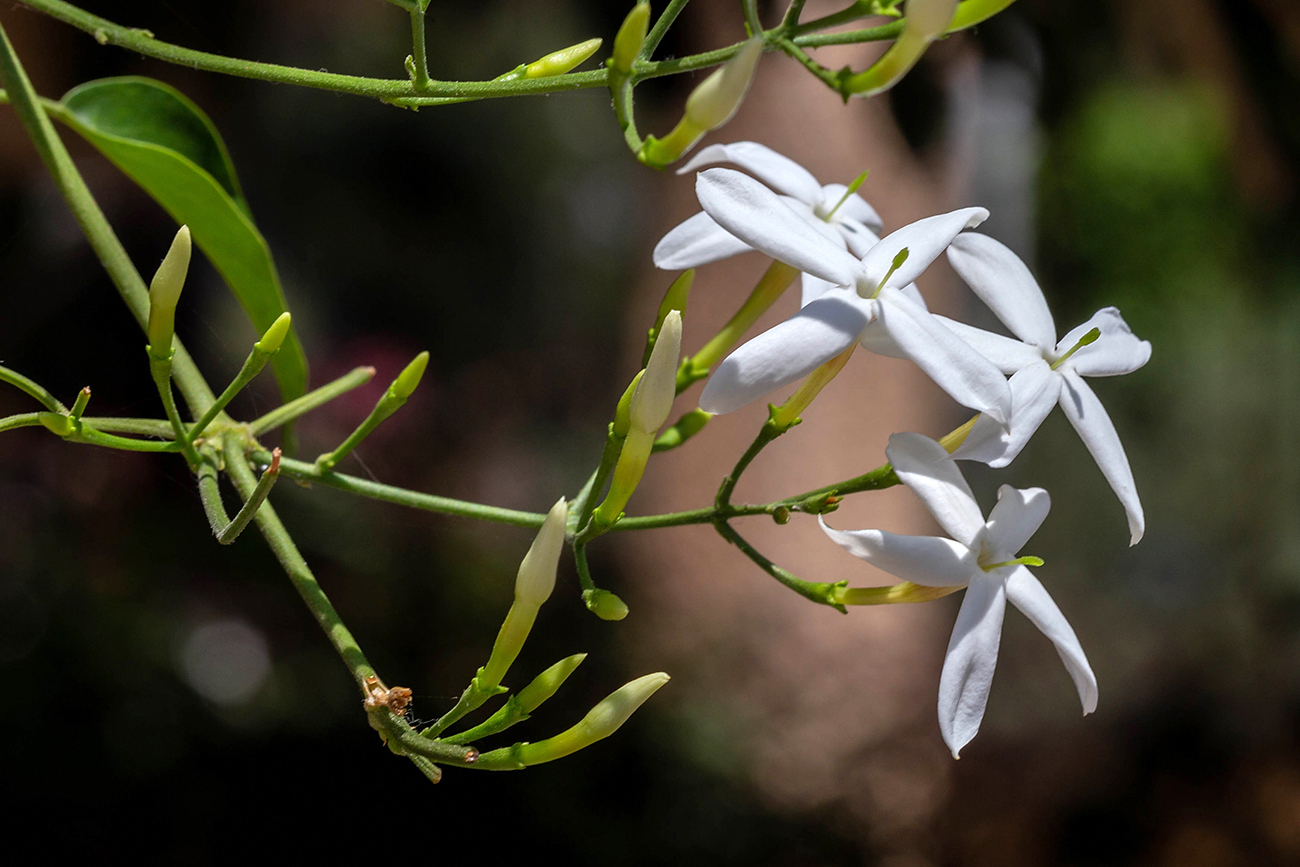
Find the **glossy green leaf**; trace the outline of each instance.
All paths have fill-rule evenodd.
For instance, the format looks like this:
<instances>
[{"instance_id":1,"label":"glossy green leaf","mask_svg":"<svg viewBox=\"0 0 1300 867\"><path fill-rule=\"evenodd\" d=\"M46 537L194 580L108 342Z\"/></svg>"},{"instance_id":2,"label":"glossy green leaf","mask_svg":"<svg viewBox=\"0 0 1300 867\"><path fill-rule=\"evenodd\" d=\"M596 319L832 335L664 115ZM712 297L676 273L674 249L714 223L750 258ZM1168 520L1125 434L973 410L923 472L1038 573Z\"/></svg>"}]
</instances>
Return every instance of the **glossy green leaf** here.
<instances>
[{"instance_id":1,"label":"glossy green leaf","mask_svg":"<svg viewBox=\"0 0 1300 867\"><path fill-rule=\"evenodd\" d=\"M268 245L253 222L224 143L208 117L189 99L165 83L142 77L120 77L89 82L70 90L50 112L84 137L151 196L178 222L189 226L194 240L235 294L258 332L262 333L287 309L280 281ZM305 354L295 333L291 333L272 363L282 395L288 400L305 393L308 378Z\"/></svg>"}]
</instances>

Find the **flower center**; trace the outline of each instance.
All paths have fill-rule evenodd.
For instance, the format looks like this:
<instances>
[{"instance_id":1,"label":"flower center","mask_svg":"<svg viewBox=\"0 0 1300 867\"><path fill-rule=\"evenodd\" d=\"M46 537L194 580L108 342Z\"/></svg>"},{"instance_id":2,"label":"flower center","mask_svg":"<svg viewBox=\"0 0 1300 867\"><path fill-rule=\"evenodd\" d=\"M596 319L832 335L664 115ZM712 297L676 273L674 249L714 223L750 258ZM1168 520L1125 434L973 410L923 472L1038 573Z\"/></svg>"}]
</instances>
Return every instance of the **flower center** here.
<instances>
[{"instance_id":1,"label":"flower center","mask_svg":"<svg viewBox=\"0 0 1300 867\"><path fill-rule=\"evenodd\" d=\"M1096 341L1100 335L1100 329L1095 327L1083 335L1076 344L1050 365L1051 369L1055 370L1080 349Z\"/></svg>"},{"instance_id":2,"label":"flower center","mask_svg":"<svg viewBox=\"0 0 1300 867\"><path fill-rule=\"evenodd\" d=\"M848 186L845 192L836 204L824 215L817 213L824 221L830 222L836 212L848 199L853 194L859 189L867 177L869 173L864 171L852 182ZM820 206L815 209L815 213L820 211Z\"/></svg>"},{"instance_id":3,"label":"flower center","mask_svg":"<svg viewBox=\"0 0 1300 867\"><path fill-rule=\"evenodd\" d=\"M893 259L890 268L881 280L873 288L868 284L864 285L860 278L856 287L858 295L865 299L876 299L888 281L907 259L910 253L909 248L903 247Z\"/></svg>"}]
</instances>

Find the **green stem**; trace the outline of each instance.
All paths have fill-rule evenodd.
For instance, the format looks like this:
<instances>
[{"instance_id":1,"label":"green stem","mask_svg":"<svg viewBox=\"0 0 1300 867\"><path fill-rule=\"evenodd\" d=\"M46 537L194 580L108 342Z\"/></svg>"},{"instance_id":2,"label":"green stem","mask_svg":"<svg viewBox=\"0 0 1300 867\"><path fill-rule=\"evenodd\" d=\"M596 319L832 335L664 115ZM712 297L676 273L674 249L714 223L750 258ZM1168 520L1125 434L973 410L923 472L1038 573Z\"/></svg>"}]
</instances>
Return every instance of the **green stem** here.
<instances>
[{"instance_id":1,"label":"green stem","mask_svg":"<svg viewBox=\"0 0 1300 867\"><path fill-rule=\"evenodd\" d=\"M901 35L903 28L902 22L894 22L881 26L837 33L804 35L794 37L791 41L797 46L804 48L815 48L830 45L855 44L866 42L884 41L897 39Z\"/></svg>"},{"instance_id":2,"label":"green stem","mask_svg":"<svg viewBox=\"0 0 1300 867\"><path fill-rule=\"evenodd\" d=\"M757 11L756 0L742 0L742 8L747 28L751 36L764 33Z\"/></svg>"},{"instance_id":3,"label":"green stem","mask_svg":"<svg viewBox=\"0 0 1300 867\"><path fill-rule=\"evenodd\" d=\"M587 556L585 542L575 542L573 548L575 560L575 568L579 577L580 585L584 591L597 589L591 574Z\"/></svg>"},{"instance_id":4,"label":"green stem","mask_svg":"<svg viewBox=\"0 0 1300 867\"><path fill-rule=\"evenodd\" d=\"M82 422L98 431L117 433L130 433L149 436L155 436L169 439L174 437L174 430L169 421L158 419L116 418L110 417L83 417Z\"/></svg>"},{"instance_id":5,"label":"green stem","mask_svg":"<svg viewBox=\"0 0 1300 867\"><path fill-rule=\"evenodd\" d=\"M237 376L216 399L199 420L190 427L185 435L186 440L191 443L197 440L211 423L215 420L235 396L257 376L272 357L273 353L260 352L255 348L248 356Z\"/></svg>"},{"instance_id":6,"label":"green stem","mask_svg":"<svg viewBox=\"0 0 1300 867\"><path fill-rule=\"evenodd\" d=\"M714 521L715 530L727 541L735 546L766 573L784 585L810 600L835 608L843 613L847 613L845 606L837 601L837 592L843 588L846 582L840 582L836 584L809 582L778 566L755 549L724 520Z\"/></svg>"},{"instance_id":7,"label":"green stem","mask_svg":"<svg viewBox=\"0 0 1300 867\"><path fill-rule=\"evenodd\" d=\"M594 474L585 498L580 506L578 520L576 526L580 534L579 539L584 542L595 536L589 536L590 520L610 475L617 464L625 438L616 435L612 423L608 429L607 436L600 462Z\"/></svg>"},{"instance_id":8,"label":"green stem","mask_svg":"<svg viewBox=\"0 0 1300 867\"><path fill-rule=\"evenodd\" d=\"M543 514L506 509L417 492L335 472L323 472L312 463L283 458L281 462L281 472L291 478L340 490L378 500L422 510L529 528L540 528L545 518ZM269 463L271 453L264 451L253 451L252 458L260 462Z\"/></svg>"},{"instance_id":9,"label":"green stem","mask_svg":"<svg viewBox=\"0 0 1300 867\"><path fill-rule=\"evenodd\" d=\"M806 0L791 0L781 24L781 29L787 32L793 32L798 25L798 20L805 4Z\"/></svg>"},{"instance_id":10,"label":"green stem","mask_svg":"<svg viewBox=\"0 0 1300 867\"><path fill-rule=\"evenodd\" d=\"M22 427L41 426L40 413L33 412L0 418L0 432Z\"/></svg>"},{"instance_id":11,"label":"green stem","mask_svg":"<svg viewBox=\"0 0 1300 867\"><path fill-rule=\"evenodd\" d=\"M764 447L786 432L788 428L779 426L770 420L764 423L755 439L738 460L732 470L724 479L715 497L715 508L722 510L731 506L730 498L741 475L748 466Z\"/></svg>"},{"instance_id":12,"label":"green stem","mask_svg":"<svg viewBox=\"0 0 1300 867\"><path fill-rule=\"evenodd\" d=\"M95 430L83 419L75 432L66 438L70 441L127 451L162 453L174 453L183 451L182 445L175 441L164 441L142 440L116 436Z\"/></svg>"},{"instance_id":13,"label":"green stem","mask_svg":"<svg viewBox=\"0 0 1300 867\"><path fill-rule=\"evenodd\" d=\"M19 118L91 246L132 314L143 330L147 325L149 305L148 289L90 192L46 114L2 27L0 27L0 78ZM180 341L176 339L173 360L176 382L194 414L202 413L213 400L212 392Z\"/></svg>"},{"instance_id":14,"label":"green stem","mask_svg":"<svg viewBox=\"0 0 1300 867\"><path fill-rule=\"evenodd\" d=\"M280 449L274 449L270 464L260 477L252 494L233 519L229 518L222 502L216 468L211 461L205 460L198 467L198 483L200 497L211 528L219 544L226 545L233 543L249 524L265 500L279 475L280 463Z\"/></svg>"},{"instance_id":15,"label":"green stem","mask_svg":"<svg viewBox=\"0 0 1300 867\"><path fill-rule=\"evenodd\" d=\"M413 50L412 54L413 66L413 83L416 91L423 91L428 88L431 81L429 76L425 35L425 11L417 6L413 6L410 10Z\"/></svg>"},{"instance_id":16,"label":"green stem","mask_svg":"<svg viewBox=\"0 0 1300 867\"><path fill-rule=\"evenodd\" d=\"M360 689L364 690L366 678L376 675L356 641L337 613L270 503L264 503L253 519L296 590L349 670ZM243 452L243 440L235 434L227 434L224 439L224 458L227 471L235 487L246 501L254 495L259 481Z\"/></svg>"},{"instance_id":17,"label":"green stem","mask_svg":"<svg viewBox=\"0 0 1300 867\"><path fill-rule=\"evenodd\" d=\"M793 41L789 39L782 39L779 44L782 51L805 67L811 73L834 91L842 93L840 73L823 66L813 59Z\"/></svg>"},{"instance_id":18,"label":"green stem","mask_svg":"<svg viewBox=\"0 0 1300 867\"><path fill-rule=\"evenodd\" d=\"M633 91L635 84L635 76L623 76L611 70L610 77L610 88L613 108L615 113L616 121L623 132L626 144L634 154L640 154L645 142L640 136L635 123Z\"/></svg>"},{"instance_id":19,"label":"green stem","mask_svg":"<svg viewBox=\"0 0 1300 867\"><path fill-rule=\"evenodd\" d=\"M638 56L638 61L648 61L678 16L689 0L670 0L670 1L653 26L648 32Z\"/></svg>"},{"instance_id":20,"label":"green stem","mask_svg":"<svg viewBox=\"0 0 1300 867\"><path fill-rule=\"evenodd\" d=\"M374 367L359 367L336 380L312 391L260 417L249 424L249 430L254 436L258 436L283 425L331 401L345 393L370 381L375 373Z\"/></svg>"},{"instance_id":21,"label":"green stem","mask_svg":"<svg viewBox=\"0 0 1300 867\"><path fill-rule=\"evenodd\" d=\"M8 368L0 366L0 381L16 387L41 403L48 411L64 413L69 410L47 390L32 380Z\"/></svg>"},{"instance_id":22,"label":"green stem","mask_svg":"<svg viewBox=\"0 0 1300 867\"><path fill-rule=\"evenodd\" d=\"M173 428L175 438L191 467L198 467L200 460L197 452L187 437L184 424L180 417L171 388L171 358L158 358L150 348L148 352L151 375L163 404L166 415Z\"/></svg>"},{"instance_id":23,"label":"green stem","mask_svg":"<svg viewBox=\"0 0 1300 867\"><path fill-rule=\"evenodd\" d=\"M102 44L112 44L149 57L190 68L235 76L381 99L395 105L410 107L444 104L448 102L540 94L610 86L610 71L603 69L530 79L452 82L431 80L422 89L411 79L383 79L339 74L239 59L190 49L157 40L147 30L122 26L60 0L21 0L26 5L94 36ZM743 42L717 50L657 62L638 60L635 81L707 68L721 64L736 54ZM834 44L892 39L902 30L900 21L882 27L812 38L826 41L804 42L808 37L797 35L794 42L801 45ZM686 1L673 0L647 36L641 57L648 58ZM851 14L840 13L800 25L794 32L804 35L869 13L864 11ZM786 35L783 25L763 33L770 41Z\"/></svg>"}]
</instances>

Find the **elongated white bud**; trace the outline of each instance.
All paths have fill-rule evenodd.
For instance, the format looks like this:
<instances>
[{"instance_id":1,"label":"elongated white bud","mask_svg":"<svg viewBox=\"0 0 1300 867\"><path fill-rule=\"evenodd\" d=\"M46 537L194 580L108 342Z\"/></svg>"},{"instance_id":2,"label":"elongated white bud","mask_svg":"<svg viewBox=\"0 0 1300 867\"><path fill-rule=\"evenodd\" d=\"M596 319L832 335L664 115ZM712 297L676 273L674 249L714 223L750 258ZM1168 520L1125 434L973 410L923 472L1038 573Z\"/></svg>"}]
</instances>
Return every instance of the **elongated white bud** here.
<instances>
[{"instance_id":1,"label":"elongated white bud","mask_svg":"<svg viewBox=\"0 0 1300 867\"><path fill-rule=\"evenodd\" d=\"M676 393L676 375L681 342L682 321L680 310L673 309L668 312L660 329L646 369L630 401L629 418L631 428L646 433L655 433L667 421Z\"/></svg>"},{"instance_id":2,"label":"elongated white bud","mask_svg":"<svg viewBox=\"0 0 1300 867\"><path fill-rule=\"evenodd\" d=\"M907 73L919 59L931 42L943 35L952 21L958 0L908 0L905 7L904 30L888 51L869 68L844 82L844 93L851 94L874 95L890 88Z\"/></svg>"},{"instance_id":3,"label":"elongated white bud","mask_svg":"<svg viewBox=\"0 0 1300 867\"><path fill-rule=\"evenodd\" d=\"M539 607L548 599L554 589L559 558L564 544L567 513L567 502L562 496L552 507L531 546L521 563L517 575L515 597L518 603Z\"/></svg>"},{"instance_id":4,"label":"elongated white bud","mask_svg":"<svg viewBox=\"0 0 1300 867\"><path fill-rule=\"evenodd\" d=\"M170 356L176 307L184 285L190 263L192 246L190 231L187 226L182 226L177 233L167 253L152 279L149 292L150 306L147 334L154 355L162 359Z\"/></svg>"},{"instance_id":5,"label":"elongated white bud","mask_svg":"<svg viewBox=\"0 0 1300 867\"><path fill-rule=\"evenodd\" d=\"M763 50L763 39L756 35L748 41L731 60L713 73L693 91L686 101L685 116L690 122L704 131L716 129L726 123L738 110L748 90Z\"/></svg>"},{"instance_id":6,"label":"elongated white bud","mask_svg":"<svg viewBox=\"0 0 1300 867\"><path fill-rule=\"evenodd\" d=\"M567 513L567 502L562 497L551 509L533 543L520 565L517 575L514 599L500 630L487 663L478 673L475 679L475 687L480 692L491 696L517 657L527 639L541 605L548 599L554 589L559 557L564 544Z\"/></svg>"}]
</instances>

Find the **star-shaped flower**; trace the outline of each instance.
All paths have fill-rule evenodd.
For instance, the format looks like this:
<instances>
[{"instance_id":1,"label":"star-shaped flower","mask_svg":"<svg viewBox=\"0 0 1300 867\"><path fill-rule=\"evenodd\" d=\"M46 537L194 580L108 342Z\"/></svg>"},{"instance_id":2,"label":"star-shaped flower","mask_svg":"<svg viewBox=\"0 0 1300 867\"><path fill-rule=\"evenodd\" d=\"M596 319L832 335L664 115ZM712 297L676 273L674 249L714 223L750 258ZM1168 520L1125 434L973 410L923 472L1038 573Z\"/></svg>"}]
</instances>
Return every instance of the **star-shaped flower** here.
<instances>
[{"instance_id":1,"label":"star-shaped flower","mask_svg":"<svg viewBox=\"0 0 1300 867\"><path fill-rule=\"evenodd\" d=\"M984 714L999 647L1006 602L1010 601L1052 641L1077 689L1085 715L1095 711L1098 695L1096 679L1074 632L1042 585L1025 566L1026 561L1041 565L1041 560L1016 555L1045 519L1051 504L1047 492L1041 488L1021 489L1001 486L998 501L986 522L966 482L951 456L935 441L916 433L893 434L886 452L899 478L920 498L951 538L897 535L879 530L838 531L821 524L827 535L848 552L897 577L926 586L967 586L948 647L939 684L938 716L942 735L955 756L977 733Z\"/></svg>"},{"instance_id":2,"label":"star-shaped flower","mask_svg":"<svg viewBox=\"0 0 1300 867\"><path fill-rule=\"evenodd\" d=\"M875 210L846 185L836 183L823 185L801 165L761 144L747 141L713 145L702 150L676 173L682 174L710 165L728 163L743 168L780 195L788 206L829 239L860 257L877 241L883 224ZM717 224L708 213L701 211L675 227L659 242L654 251L655 266L667 270L685 270L755 249ZM805 276L804 304L810 300L808 282Z\"/></svg>"},{"instance_id":3,"label":"star-shaped flower","mask_svg":"<svg viewBox=\"0 0 1300 867\"><path fill-rule=\"evenodd\" d=\"M1042 291L1027 267L1012 251L992 238L974 232L959 235L948 248L948 257L955 270L1018 339L1009 338L946 319L944 324L1011 377L1013 411L1009 428L980 418L953 457L1004 467L1014 459L1058 402L1126 510L1132 545L1144 535L1144 516L1127 456L1109 416L1083 377L1120 375L1135 371L1147 363L1151 353L1150 343L1134 336L1116 307L1105 308L1057 341L1056 328Z\"/></svg>"},{"instance_id":4,"label":"star-shaped flower","mask_svg":"<svg viewBox=\"0 0 1300 867\"><path fill-rule=\"evenodd\" d=\"M910 359L957 401L995 419L1008 420L1012 403L1007 382L997 368L953 333L918 301L911 284L962 230L980 224L989 214L984 208L969 208L926 218L899 229L872 245L860 259L827 237L763 185L744 174L726 169L709 169L697 177L697 194L707 213L728 232L771 257L825 281L824 293L807 303L794 317L742 345L717 367L701 396L700 407L712 413L730 412L811 372L859 340L869 349Z\"/></svg>"}]
</instances>

